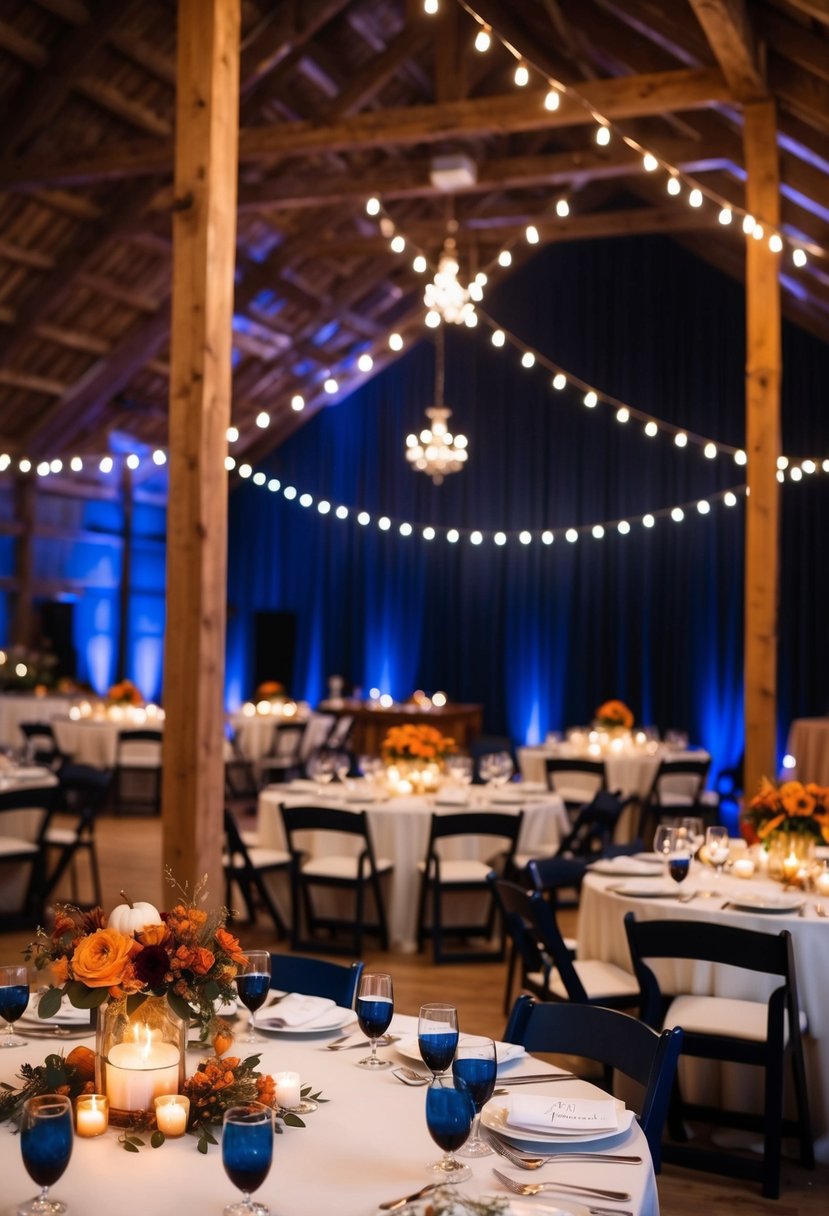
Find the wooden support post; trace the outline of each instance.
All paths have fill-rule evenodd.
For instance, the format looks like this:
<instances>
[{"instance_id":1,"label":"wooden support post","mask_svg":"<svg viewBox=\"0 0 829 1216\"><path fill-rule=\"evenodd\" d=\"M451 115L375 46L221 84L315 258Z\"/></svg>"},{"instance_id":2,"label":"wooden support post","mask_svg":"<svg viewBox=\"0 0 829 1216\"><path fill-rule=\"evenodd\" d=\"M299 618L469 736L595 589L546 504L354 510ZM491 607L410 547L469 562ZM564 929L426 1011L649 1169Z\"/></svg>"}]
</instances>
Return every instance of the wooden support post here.
<instances>
[{"instance_id":1,"label":"wooden support post","mask_svg":"<svg viewBox=\"0 0 829 1216\"><path fill-rule=\"evenodd\" d=\"M129 632L132 583L133 529L133 481L131 469L124 463L121 484L122 511L123 515L120 583L119 594L119 621L118 644L116 667L116 679L120 681L126 677L126 663Z\"/></svg>"},{"instance_id":2,"label":"wooden support post","mask_svg":"<svg viewBox=\"0 0 829 1216\"><path fill-rule=\"evenodd\" d=\"M744 673L745 703L745 751L744 786L747 797L755 793L762 775L776 776L776 721L779 536L779 485L777 479L777 462L780 451L781 309L778 275L779 255L769 251L767 235L763 240L747 239L746 284L747 333L746 384L746 437L748 498L746 504ZM772 227L779 224L779 175L774 102L762 101L744 106L744 143L747 174L746 205L748 212Z\"/></svg>"},{"instance_id":3,"label":"wooden support post","mask_svg":"<svg viewBox=\"0 0 829 1216\"><path fill-rule=\"evenodd\" d=\"M33 476L16 478L14 490L16 521L23 526L17 537L15 549L15 572L16 588L10 641L15 645L29 648L33 643L33 557L35 510L35 484Z\"/></svg>"},{"instance_id":4,"label":"wooden support post","mask_svg":"<svg viewBox=\"0 0 829 1216\"><path fill-rule=\"evenodd\" d=\"M213 902L221 902L222 882L221 857L223 798L223 689L226 605L227 515L226 432L230 418L232 320L238 138L240 0L179 0L175 198L169 437L169 483L164 700L166 713L162 798L163 860L179 881L193 884L206 873Z\"/></svg>"}]
</instances>

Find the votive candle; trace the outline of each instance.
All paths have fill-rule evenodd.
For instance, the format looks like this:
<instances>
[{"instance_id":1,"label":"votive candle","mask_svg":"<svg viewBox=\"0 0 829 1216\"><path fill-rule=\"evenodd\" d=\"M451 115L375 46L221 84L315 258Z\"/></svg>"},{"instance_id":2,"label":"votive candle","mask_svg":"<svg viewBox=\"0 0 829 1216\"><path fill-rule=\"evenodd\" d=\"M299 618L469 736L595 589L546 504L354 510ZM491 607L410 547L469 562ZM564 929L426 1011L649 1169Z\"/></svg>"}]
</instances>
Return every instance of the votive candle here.
<instances>
[{"instance_id":1,"label":"votive candle","mask_svg":"<svg viewBox=\"0 0 829 1216\"><path fill-rule=\"evenodd\" d=\"M188 1122L190 1101L186 1096L175 1094L167 1094L155 1098L154 1102L157 1128L168 1138L176 1138L185 1134Z\"/></svg>"},{"instance_id":2,"label":"votive candle","mask_svg":"<svg viewBox=\"0 0 829 1216\"><path fill-rule=\"evenodd\" d=\"M83 1138L91 1138L99 1136L107 1130L109 1115L109 1103L107 1097L101 1094L80 1095L76 1100L75 1122L76 1134Z\"/></svg>"},{"instance_id":3,"label":"votive candle","mask_svg":"<svg viewBox=\"0 0 829 1216\"><path fill-rule=\"evenodd\" d=\"M300 1105L301 1098L300 1076L297 1072L284 1071L276 1073L274 1078L276 1099L279 1106L285 1109L293 1109Z\"/></svg>"},{"instance_id":4,"label":"votive candle","mask_svg":"<svg viewBox=\"0 0 829 1216\"><path fill-rule=\"evenodd\" d=\"M738 877L745 879L751 878L755 870L755 863L753 859L748 857L743 857L736 860L733 864L733 873Z\"/></svg>"},{"instance_id":5,"label":"votive candle","mask_svg":"<svg viewBox=\"0 0 829 1216\"><path fill-rule=\"evenodd\" d=\"M789 883L793 882L796 877L801 865L800 861L795 855L793 851L783 860L783 872L785 880Z\"/></svg>"},{"instance_id":6,"label":"votive candle","mask_svg":"<svg viewBox=\"0 0 829 1216\"><path fill-rule=\"evenodd\" d=\"M820 872L815 880L815 887L818 893L825 896L829 896L829 870L824 870Z\"/></svg>"}]
</instances>

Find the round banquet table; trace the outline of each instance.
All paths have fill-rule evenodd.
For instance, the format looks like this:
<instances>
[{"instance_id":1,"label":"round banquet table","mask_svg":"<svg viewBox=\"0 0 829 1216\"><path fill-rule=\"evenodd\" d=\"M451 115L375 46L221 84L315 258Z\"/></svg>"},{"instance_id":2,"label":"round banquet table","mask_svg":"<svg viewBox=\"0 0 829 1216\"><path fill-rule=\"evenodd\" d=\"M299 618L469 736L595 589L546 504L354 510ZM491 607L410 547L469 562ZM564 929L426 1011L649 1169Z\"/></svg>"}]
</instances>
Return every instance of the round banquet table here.
<instances>
[{"instance_id":1,"label":"round banquet table","mask_svg":"<svg viewBox=\"0 0 829 1216\"><path fill-rule=\"evenodd\" d=\"M786 779L799 780L803 782L813 782L820 785L829 785L829 717L796 720L792 722L787 741L787 753L795 758L795 767L787 772Z\"/></svg>"},{"instance_id":2,"label":"round banquet table","mask_svg":"<svg viewBox=\"0 0 829 1216\"><path fill-rule=\"evenodd\" d=\"M259 761L271 751L274 738L274 731L284 727L304 726L308 718L308 713L304 712L293 717L282 717L278 715L262 715L250 716L240 713L229 715L228 720L235 734L244 758L255 763Z\"/></svg>"},{"instance_id":3,"label":"round banquet table","mask_svg":"<svg viewBox=\"0 0 829 1216\"><path fill-rule=\"evenodd\" d=\"M286 845L279 805L332 805L356 811L366 809L376 857L390 860L394 864L386 906L390 939L395 948L406 951L415 950L419 872L417 866L426 856L432 812L469 810L524 811L517 853L544 855L551 853L570 826L562 799L553 794L524 794L519 785L507 786L500 794L475 787L468 806L436 802L434 797L397 797L378 802L321 798L311 783L292 783L279 787L270 787L260 793L258 805L259 843L265 847L285 850ZM469 837L445 842L443 851L447 857L484 859L494 851L492 837ZM336 838L337 851L358 853L360 844L341 836ZM315 851L314 834L308 833L307 848L313 857Z\"/></svg>"},{"instance_id":4,"label":"round banquet table","mask_svg":"<svg viewBox=\"0 0 829 1216\"><path fill-rule=\"evenodd\" d=\"M142 729L163 730L163 719L157 718L143 722L90 718L71 719L65 717L53 719L52 725L60 750L72 758L72 762L100 768L113 768L116 764L119 733ZM157 763L157 746L151 743L141 746L145 749L148 762ZM130 762L137 763L138 745L136 744Z\"/></svg>"},{"instance_id":5,"label":"round banquet table","mask_svg":"<svg viewBox=\"0 0 829 1216\"><path fill-rule=\"evenodd\" d=\"M78 698L74 695L58 694L40 696L32 693L0 693L0 747L22 748L26 740L19 729L20 724L26 722L48 723L57 715L66 714L70 705Z\"/></svg>"},{"instance_id":6,"label":"round banquet table","mask_svg":"<svg viewBox=\"0 0 829 1216\"><path fill-rule=\"evenodd\" d=\"M374 1074L356 1066L362 1051L329 1052L324 1047L339 1031L323 1035L270 1036L261 1043L261 1071L293 1070L329 1100L304 1118L306 1128L287 1128L275 1141L272 1171L254 1197L268 1205L273 1216L374 1216L379 1203L413 1192L431 1180L426 1165L441 1155L425 1128L425 1089L403 1085L387 1070ZM89 1216L100 1208L119 1212L119 1216L180 1216L184 1213L220 1216L225 1204L241 1197L223 1171L220 1146L211 1146L206 1156L199 1154L192 1136L168 1141L156 1151L148 1146L135 1153L125 1153L112 1128L96 1139L75 1139L72 1158L63 1177L52 1188L53 1195L68 1202L70 1216ZM555 1178L566 1182L629 1192L632 1200L622 1205L637 1216L658 1216L658 1198L647 1141L635 1120L622 1142L614 1141L613 1151L642 1156L641 1165L563 1163L555 1169ZM19 1138L5 1125L0 1126L0 1169L8 1212L37 1191L22 1164ZM460 1188L466 1195L505 1194L492 1172L493 1164L514 1176L518 1172L498 1156L469 1160L474 1177ZM0 1080L11 1082L23 1062L39 1063L54 1046L44 1039L32 1039L28 1046L0 1052ZM509 1074L557 1071L527 1056L504 1065ZM406 1036L416 1036L417 1018L396 1014L391 1030ZM585 1082L567 1082L569 1095L598 1098L607 1096ZM379 1048L399 1065L405 1061L393 1048ZM188 1052L188 1072L195 1071L200 1055ZM545 1092L533 1085L520 1092ZM240 1043L239 1055L253 1050Z\"/></svg>"},{"instance_id":7,"label":"round banquet table","mask_svg":"<svg viewBox=\"0 0 829 1216\"><path fill-rule=\"evenodd\" d=\"M702 920L774 934L786 929L792 934L800 1005L808 1020L808 1032L804 1037L807 1079L816 1153L820 1161L829 1162L829 1002L825 999L829 969L829 919L817 917L815 907L821 897L799 893L796 898L805 904L804 915L756 912L723 906L726 901L740 901L743 897L782 895L781 885L764 878L741 879L727 875L717 878L709 868L695 864L683 887L683 894L697 893L689 903L678 903L676 898L641 898L614 892L613 887L635 883L645 889L652 885L666 887L667 879L633 879L588 873L582 887L577 934L579 957L607 960L632 971L623 918L629 910L639 919L666 919ZM775 980L750 972L710 964L659 960L653 965L665 992L681 991L745 999L767 999ZM762 1109L761 1070L727 1064L721 1066L705 1061L681 1062L681 1074L691 1100L741 1109Z\"/></svg>"}]
</instances>

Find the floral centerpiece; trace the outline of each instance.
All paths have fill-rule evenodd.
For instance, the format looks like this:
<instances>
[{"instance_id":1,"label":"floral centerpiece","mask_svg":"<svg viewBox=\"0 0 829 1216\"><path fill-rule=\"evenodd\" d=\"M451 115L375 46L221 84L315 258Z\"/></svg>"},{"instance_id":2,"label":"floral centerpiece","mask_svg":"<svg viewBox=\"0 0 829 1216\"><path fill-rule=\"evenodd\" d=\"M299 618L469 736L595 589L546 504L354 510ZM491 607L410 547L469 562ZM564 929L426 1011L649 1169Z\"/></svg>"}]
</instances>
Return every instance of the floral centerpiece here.
<instances>
[{"instance_id":1,"label":"floral centerpiece","mask_svg":"<svg viewBox=\"0 0 829 1216\"><path fill-rule=\"evenodd\" d=\"M25 953L39 969L50 968L52 983L38 1003L39 1016L49 1017L56 1013L64 996L78 1009L96 1009L108 999L127 1002L130 1013L149 997L163 997L186 1024L196 1018L205 1038L215 1022L215 1002L235 1000L234 977L246 959L237 938L226 929L227 909L208 911L198 906L205 898L203 879L191 895L184 889L169 912L158 912L152 904L124 902L106 916L100 907L86 913L69 905L58 905L51 933L41 928Z\"/></svg>"},{"instance_id":2,"label":"floral centerpiece","mask_svg":"<svg viewBox=\"0 0 829 1216\"><path fill-rule=\"evenodd\" d=\"M445 757L458 749L454 739L444 735L435 727L424 724L404 724L389 729L381 746L382 756L386 765L388 782L393 792L403 794L414 792L423 793L434 791L439 784Z\"/></svg>"},{"instance_id":3,"label":"floral centerpiece","mask_svg":"<svg viewBox=\"0 0 829 1216\"><path fill-rule=\"evenodd\" d=\"M106 698L110 705L140 707L144 705L144 699L140 691L132 681L125 679L111 686L108 690Z\"/></svg>"},{"instance_id":4,"label":"floral centerpiece","mask_svg":"<svg viewBox=\"0 0 829 1216\"><path fill-rule=\"evenodd\" d=\"M741 830L750 845L757 842L767 845L778 835L810 838L817 844L829 843L829 788L810 783L804 784L798 781L788 781L778 786L764 777L759 791L742 811Z\"/></svg>"},{"instance_id":5,"label":"floral centerpiece","mask_svg":"<svg viewBox=\"0 0 829 1216\"><path fill-rule=\"evenodd\" d=\"M281 699L285 697L286 691L284 684L278 681L271 680L260 683L257 687L254 694L254 701Z\"/></svg>"},{"instance_id":6,"label":"floral centerpiece","mask_svg":"<svg viewBox=\"0 0 829 1216\"><path fill-rule=\"evenodd\" d=\"M627 705L620 700L612 699L604 702L597 708L594 714L594 724L600 728L614 730L631 730L634 724L634 715Z\"/></svg>"}]
</instances>

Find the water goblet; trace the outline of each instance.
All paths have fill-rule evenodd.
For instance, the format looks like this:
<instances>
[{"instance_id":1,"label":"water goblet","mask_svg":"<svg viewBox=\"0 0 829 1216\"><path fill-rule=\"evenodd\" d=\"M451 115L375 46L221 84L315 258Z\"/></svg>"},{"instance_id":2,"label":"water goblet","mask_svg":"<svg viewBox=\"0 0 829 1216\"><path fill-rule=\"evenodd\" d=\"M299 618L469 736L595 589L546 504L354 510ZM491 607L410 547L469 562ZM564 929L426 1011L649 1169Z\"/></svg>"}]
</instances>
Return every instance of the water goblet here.
<instances>
[{"instance_id":1,"label":"water goblet","mask_svg":"<svg viewBox=\"0 0 829 1216\"><path fill-rule=\"evenodd\" d=\"M478 1157L492 1154L493 1150L479 1135L480 1111L492 1095L495 1085L497 1069L497 1057L495 1043L490 1039L481 1039L477 1041L468 1041L459 1045L452 1067L454 1076L464 1082L474 1105L475 1113L470 1136L466 1143L458 1152L461 1156Z\"/></svg>"},{"instance_id":2,"label":"water goblet","mask_svg":"<svg viewBox=\"0 0 829 1216\"><path fill-rule=\"evenodd\" d=\"M451 780L460 785L468 785L472 782L473 768L471 757L464 755L449 755L445 761L446 771Z\"/></svg>"},{"instance_id":3,"label":"water goblet","mask_svg":"<svg viewBox=\"0 0 829 1216\"><path fill-rule=\"evenodd\" d=\"M309 777L317 787L317 795L322 796L328 783L332 781L335 774L334 754L323 750L311 753L306 762L306 770Z\"/></svg>"},{"instance_id":4,"label":"water goblet","mask_svg":"<svg viewBox=\"0 0 829 1216\"><path fill-rule=\"evenodd\" d=\"M514 763L508 751L500 751L492 754L492 784L497 787L503 786L510 780L514 772Z\"/></svg>"},{"instance_id":5,"label":"water goblet","mask_svg":"<svg viewBox=\"0 0 829 1216\"><path fill-rule=\"evenodd\" d=\"M682 818L680 822L680 833L684 832L690 849L694 856L698 852L705 840L705 832L702 818L694 816Z\"/></svg>"},{"instance_id":6,"label":"water goblet","mask_svg":"<svg viewBox=\"0 0 829 1216\"><path fill-rule=\"evenodd\" d=\"M452 1005L440 1003L428 1003L421 1006L418 1025L418 1044L422 1059L434 1076L446 1071L452 1063L459 1040L457 1009Z\"/></svg>"},{"instance_id":7,"label":"water goblet","mask_svg":"<svg viewBox=\"0 0 829 1216\"><path fill-rule=\"evenodd\" d=\"M41 1094L28 1099L24 1104L20 1132L21 1153L24 1165L29 1175L41 1188L40 1194L18 1208L18 1216L59 1216L67 1211L67 1205L60 1200L49 1197L49 1188L62 1176L70 1159L73 1143L72 1115L71 1104L67 1096L55 1094Z\"/></svg>"},{"instance_id":8,"label":"water goblet","mask_svg":"<svg viewBox=\"0 0 829 1216\"><path fill-rule=\"evenodd\" d=\"M728 829L724 826L714 825L707 828L705 842L706 851L709 861L714 865L718 878L722 875L723 868L729 856L729 842Z\"/></svg>"},{"instance_id":9,"label":"water goblet","mask_svg":"<svg viewBox=\"0 0 829 1216\"><path fill-rule=\"evenodd\" d=\"M256 1032L255 1021L256 1011L262 1006L269 992L271 981L271 962L269 952L264 950L247 951L247 962L241 966L235 980L236 989L240 1000L250 1012L249 1033L242 1041L249 1043L261 1042L261 1037Z\"/></svg>"},{"instance_id":10,"label":"water goblet","mask_svg":"<svg viewBox=\"0 0 829 1216\"><path fill-rule=\"evenodd\" d=\"M434 1077L428 1088L426 1096L426 1119L429 1132L433 1140L443 1151L443 1157L429 1168L441 1175L442 1182L461 1182L471 1177L471 1169L456 1159L455 1153L467 1140L475 1114L475 1106L465 1081L448 1072Z\"/></svg>"},{"instance_id":11,"label":"water goblet","mask_svg":"<svg viewBox=\"0 0 829 1216\"><path fill-rule=\"evenodd\" d=\"M230 1106L224 1113L222 1137L222 1162L229 1179L243 1194L243 1200L226 1205L223 1216L269 1216L269 1208L251 1198L251 1193L261 1186L268 1174L272 1165L274 1135L272 1110L258 1102Z\"/></svg>"},{"instance_id":12,"label":"water goblet","mask_svg":"<svg viewBox=\"0 0 829 1216\"><path fill-rule=\"evenodd\" d=\"M666 869L671 854L675 851L677 840L677 829L672 825L662 823L656 827L653 843L653 850L660 858L666 862Z\"/></svg>"},{"instance_id":13,"label":"water goblet","mask_svg":"<svg viewBox=\"0 0 829 1216\"><path fill-rule=\"evenodd\" d=\"M355 1007L356 1016L361 1030L370 1041L371 1054L357 1062L359 1066L374 1069L384 1069L390 1066L390 1061L378 1058L376 1052L378 1039L385 1033L392 1019L394 1010L392 978L388 973L364 973L360 981Z\"/></svg>"},{"instance_id":14,"label":"water goblet","mask_svg":"<svg viewBox=\"0 0 829 1216\"><path fill-rule=\"evenodd\" d=\"M676 846L668 858L668 872L670 876L676 883L681 884L689 875L691 860L691 850L687 842L678 841Z\"/></svg>"},{"instance_id":15,"label":"water goblet","mask_svg":"<svg viewBox=\"0 0 829 1216\"><path fill-rule=\"evenodd\" d=\"M7 1029L0 1037L0 1046L7 1048L25 1045L27 1040L15 1034L13 1025L26 1010L29 998L29 979L27 965L0 965L0 1017L7 1022Z\"/></svg>"}]
</instances>

